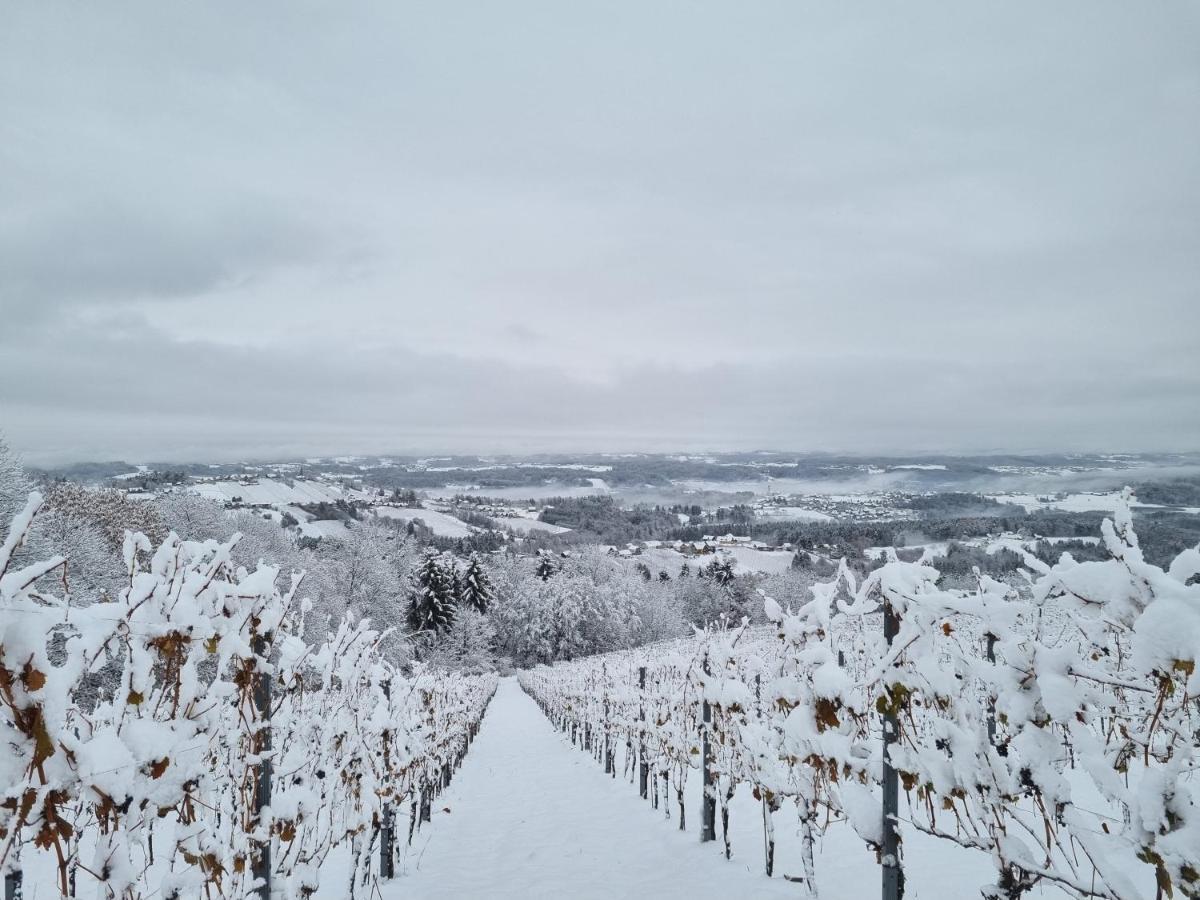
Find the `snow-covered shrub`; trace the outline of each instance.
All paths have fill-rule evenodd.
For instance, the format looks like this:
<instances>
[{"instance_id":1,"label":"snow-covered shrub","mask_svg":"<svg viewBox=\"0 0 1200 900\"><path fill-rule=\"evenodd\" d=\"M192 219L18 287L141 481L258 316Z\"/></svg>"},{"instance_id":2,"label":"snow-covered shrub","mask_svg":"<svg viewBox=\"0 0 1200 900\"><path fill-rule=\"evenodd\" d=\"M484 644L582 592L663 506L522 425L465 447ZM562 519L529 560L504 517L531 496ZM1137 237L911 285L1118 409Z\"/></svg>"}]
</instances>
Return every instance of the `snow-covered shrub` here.
<instances>
[{"instance_id":1,"label":"snow-covered shrub","mask_svg":"<svg viewBox=\"0 0 1200 900\"><path fill-rule=\"evenodd\" d=\"M0 551L0 738L11 752L0 755L0 869L19 869L33 852L51 853L62 894L76 877L100 884L105 896L195 896L212 887L227 896L255 896L259 865L267 866L286 898L311 895L322 861L335 846L352 846L357 876L368 863L361 848L377 832L386 809L430 791L460 758L495 686L495 678L419 669L405 678L379 651L385 634L349 616L319 644L308 642L305 618L310 606L296 597L303 575L292 574L281 591L279 569L260 562L251 570L232 561L239 535L226 543L182 541L172 532L156 549L142 533L125 533L123 589L82 607L41 587L57 572L65 585L70 562L61 556L17 567L13 557L30 533L43 499L35 493L17 516ZM116 671L109 688L93 696L91 676L101 669Z\"/></svg>"},{"instance_id":2,"label":"snow-covered shrub","mask_svg":"<svg viewBox=\"0 0 1200 900\"><path fill-rule=\"evenodd\" d=\"M806 883L814 891L812 842L823 824L846 819L876 853L882 844L883 714L896 716L900 730L888 756L908 801L899 823L990 856L996 873L984 896L1016 900L1038 884L1051 884L1070 896L1136 900L1149 882L1163 896L1200 896L1200 673L1200 547L1183 551L1165 570L1145 562L1133 529L1127 491L1113 518L1103 523L1104 560L1077 562L1067 553L1052 567L1024 553L1028 585L1021 592L976 571L970 588L948 588L929 557L904 563L893 554L859 584L845 565L795 610L767 597L762 606L772 629L704 630L696 638L540 667L521 674L523 687L572 735L629 743L660 780L680 790L689 770L701 767L700 751L707 729L712 796L722 807L739 784L747 784L762 803L770 869L772 814L790 803L798 810ZM899 619L898 633L889 646L880 628L885 606ZM707 700L712 720L706 728L700 711Z\"/></svg>"}]
</instances>

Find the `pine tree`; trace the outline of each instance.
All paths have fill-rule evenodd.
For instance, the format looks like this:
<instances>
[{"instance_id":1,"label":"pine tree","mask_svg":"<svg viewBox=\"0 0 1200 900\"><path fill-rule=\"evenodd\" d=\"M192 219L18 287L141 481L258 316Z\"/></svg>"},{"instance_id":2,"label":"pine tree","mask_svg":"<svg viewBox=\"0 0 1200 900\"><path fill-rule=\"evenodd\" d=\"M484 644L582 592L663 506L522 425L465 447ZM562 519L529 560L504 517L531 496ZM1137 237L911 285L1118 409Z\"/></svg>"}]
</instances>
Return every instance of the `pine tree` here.
<instances>
[{"instance_id":1,"label":"pine tree","mask_svg":"<svg viewBox=\"0 0 1200 900\"><path fill-rule=\"evenodd\" d=\"M461 574L457 558L451 552L443 552L442 557L443 570L446 574L449 597L456 608L460 605L463 592L463 586Z\"/></svg>"},{"instance_id":2,"label":"pine tree","mask_svg":"<svg viewBox=\"0 0 1200 900\"><path fill-rule=\"evenodd\" d=\"M451 626L455 617L455 599L452 573L447 567L442 555L430 547L425 552L416 570L413 589L410 597L409 624L412 631L443 631Z\"/></svg>"},{"instance_id":3,"label":"pine tree","mask_svg":"<svg viewBox=\"0 0 1200 900\"><path fill-rule=\"evenodd\" d=\"M486 613L492 598L492 590L491 583L477 554L472 552L461 578L458 599L461 606L472 608L481 613Z\"/></svg>"},{"instance_id":4,"label":"pine tree","mask_svg":"<svg viewBox=\"0 0 1200 900\"><path fill-rule=\"evenodd\" d=\"M539 560L534 574L543 581L548 581L556 572L553 560L545 551L539 551Z\"/></svg>"},{"instance_id":5,"label":"pine tree","mask_svg":"<svg viewBox=\"0 0 1200 900\"><path fill-rule=\"evenodd\" d=\"M701 572L707 577L711 578L721 585L728 585L734 580L735 576L733 562L727 559L715 559Z\"/></svg>"}]
</instances>

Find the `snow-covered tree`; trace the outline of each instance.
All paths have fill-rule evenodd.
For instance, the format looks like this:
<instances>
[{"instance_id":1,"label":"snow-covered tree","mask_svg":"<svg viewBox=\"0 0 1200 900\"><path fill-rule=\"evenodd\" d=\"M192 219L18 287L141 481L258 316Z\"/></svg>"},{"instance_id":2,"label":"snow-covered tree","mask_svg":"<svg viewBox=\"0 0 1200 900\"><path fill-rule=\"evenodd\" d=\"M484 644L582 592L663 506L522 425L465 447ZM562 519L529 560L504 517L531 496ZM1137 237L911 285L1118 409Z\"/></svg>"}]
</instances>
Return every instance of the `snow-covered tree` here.
<instances>
[{"instance_id":1,"label":"snow-covered tree","mask_svg":"<svg viewBox=\"0 0 1200 900\"><path fill-rule=\"evenodd\" d=\"M166 537L167 531L153 504L138 500L130 500L120 491L113 489L90 489L73 482L59 482L50 486L46 492L46 507L62 515L89 523L99 529L115 551L121 547L127 530L145 534L153 541L160 541Z\"/></svg>"},{"instance_id":2,"label":"snow-covered tree","mask_svg":"<svg viewBox=\"0 0 1200 900\"><path fill-rule=\"evenodd\" d=\"M435 549L427 548L413 574L413 581L409 602L409 626L413 632L444 631L452 625L456 612L452 570L453 558L447 559Z\"/></svg>"},{"instance_id":3,"label":"snow-covered tree","mask_svg":"<svg viewBox=\"0 0 1200 900\"><path fill-rule=\"evenodd\" d=\"M18 458L0 435L0 521L9 522L23 506L33 486Z\"/></svg>"},{"instance_id":4,"label":"snow-covered tree","mask_svg":"<svg viewBox=\"0 0 1200 900\"><path fill-rule=\"evenodd\" d=\"M538 560L534 575L544 581L548 581L557 571L557 568L551 555L543 550L539 550L538 555Z\"/></svg>"},{"instance_id":5,"label":"snow-covered tree","mask_svg":"<svg viewBox=\"0 0 1200 900\"><path fill-rule=\"evenodd\" d=\"M495 661L493 649L495 638L495 629L489 618L471 606L459 605L452 626L438 637L424 658L425 664L477 674L495 671Z\"/></svg>"},{"instance_id":6,"label":"snow-covered tree","mask_svg":"<svg viewBox=\"0 0 1200 900\"><path fill-rule=\"evenodd\" d=\"M468 559L460 577L457 600L460 607L471 608L482 614L487 612L492 599L493 592L490 579L477 553L472 553Z\"/></svg>"}]
</instances>

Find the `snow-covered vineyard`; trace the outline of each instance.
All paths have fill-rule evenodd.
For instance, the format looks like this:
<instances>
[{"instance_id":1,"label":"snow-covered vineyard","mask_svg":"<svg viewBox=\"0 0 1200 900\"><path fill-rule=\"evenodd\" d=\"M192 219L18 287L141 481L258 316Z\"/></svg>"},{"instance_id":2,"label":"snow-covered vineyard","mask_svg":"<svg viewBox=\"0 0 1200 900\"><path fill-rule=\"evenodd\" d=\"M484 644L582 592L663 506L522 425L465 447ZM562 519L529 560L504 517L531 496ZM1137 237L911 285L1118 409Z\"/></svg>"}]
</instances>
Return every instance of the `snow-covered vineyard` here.
<instances>
[{"instance_id":1,"label":"snow-covered vineyard","mask_svg":"<svg viewBox=\"0 0 1200 900\"><path fill-rule=\"evenodd\" d=\"M527 672L520 680L552 721L610 772L638 782L640 796L685 827L689 781L701 780L698 827L702 841L720 840L726 857L732 855L731 809L760 825L757 845L738 848L747 856L761 850L763 872L776 872L779 835L786 836L790 880L800 881L807 895L865 896L883 880L885 897L900 896L907 876L919 896L969 896L982 884L985 897L1014 898L1056 888L1073 897L1200 896L1200 793L1196 782L1200 721L1196 660L1200 650L1200 551L1185 550L1166 571L1143 562L1127 504L1103 528L1110 561L1077 564L1067 556L1051 568L1030 555L1030 590L1027 597L982 574L973 591L944 590L928 559L908 563L893 559L859 584L843 563L835 580L814 589L812 600L793 612L764 596L772 633L742 628L704 632L694 641L611 654ZM850 848L854 834L879 867L825 892L823 846ZM901 851L911 836L919 839L916 860ZM967 871L987 877L954 884Z\"/></svg>"},{"instance_id":2,"label":"snow-covered vineyard","mask_svg":"<svg viewBox=\"0 0 1200 900\"><path fill-rule=\"evenodd\" d=\"M278 569L263 565L251 573L230 563L231 543L181 541L173 534L155 550L142 534L127 533L124 550L129 585L115 600L78 608L32 586L59 569L67 589L66 560L59 556L9 571L13 552L22 543L43 500L34 493L0 548L0 728L8 751L0 762L0 861L4 865L7 895L134 897L264 896L309 897L332 878L327 862L336 861L341 889L378 878L381 842L391 847L430 819L432 803L460 765L496 686L495 676L466 676L438 669L401 675L379 654L380 633L346 618L332 635L317 643L305 634L307 603L298 599L299 577L282 586Z\"/></svg>"},{"instance_id":3,"label":"snow-covered vineyard","mask_svg":"<svg viewBox=\"0 0 1200 900\"><path fill-rule=\"evenodd\" d=\"M1200 549L1185 550L1165 570L1143 560L1126 498L1102 528L1107 560L1078 563L1066 555L1053 567L1028 554L1022 589L979 574L972 589L948 589L931 554L913 563L893 558L860 580L844 565L795 609L762 594L768 626L713 627L688 638L528 669L510 678L388 660L383 632L349 616L328 633L310 633L303 580L263 563L251 571L232 562L234 542L124 537L124 589L86 607L70 603L70 563L61 557L13 563L42 503L36 493L18 514L0 551L0 858L9 897L172 897L751 896L915 898L1061 896L1130 900L1200 896L1200 673Z\"/></svg>"}]
</instances>

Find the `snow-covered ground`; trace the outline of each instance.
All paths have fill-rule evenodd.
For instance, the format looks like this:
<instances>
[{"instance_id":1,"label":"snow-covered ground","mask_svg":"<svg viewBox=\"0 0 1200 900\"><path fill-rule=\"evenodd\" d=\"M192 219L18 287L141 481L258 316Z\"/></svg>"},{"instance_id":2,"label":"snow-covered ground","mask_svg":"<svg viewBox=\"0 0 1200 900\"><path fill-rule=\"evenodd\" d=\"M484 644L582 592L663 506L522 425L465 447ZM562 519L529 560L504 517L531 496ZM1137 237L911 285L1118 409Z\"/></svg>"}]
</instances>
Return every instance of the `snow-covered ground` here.
<instances>
[{"instance_id":1,"label":"snow-covered ground","mask_svg":"<svg viewBox=\"0 0 1200 900\"><path fill-rule=\"evenodd\" d=\"M501 528L509 529L520 534L527 534L532 531L541 531L553 534L560 534L572 530L567 527L544 522L532 517L518 516L514 517L502 517L494 519Z\"/></svg>"},{"instance_id":2,"label":"snow-covered ground","mask_svg":"<svg viewBox=\"0 0 1200 900\"><path fill-rule=\"evenodd\" d=\"M761 550L739 547L722 548L711 554L695 555L685 555L670 548L648 548L630 559L644 562L653 572L666 571L673 577L685 563L694 571L715 561L732 560L734 564L734 571L739 574L754 572L766 574L777 574L789 571L795 555L792 551L774 550Z\"/></svg>"},{"instance_id":3,"label":"snow-covered ground","mask_svg":"<svg viewBox=\"0 0 1200 900\"><path fill-rule=\"evenodd\" d=\"M374 513L381 518L397 519L405 522L420 518L436 535L443 537L460 538L469 536L472 532L468 525L455 517L435 510L420 508L383 506L375 508Z\"/></svg>"},{"instance_id":4,"label":"snow-covered ground","mask_svg":"<svg viewBox=\"0 0 1200 900\"><path fill-rule=\"evenodd\" d=\"M294 481L290 486L286 482L269 478L259 478L256 483L246 484L235 480L208 482L191 485L189 489L201 496L223 503L233 502L238 497L244 505L260 505L281 506L291 504L306 504L322 502L333 502L345 498L343 493L334 486L321 482L302 480Z\"/></svg>"},{"instance_id":5,"label":"snow-covered ground","mask_svg":"<svg viewBox=\"0 0 1200 900\"><path fill-rule=\"evenodd\" d=\"M926 552L931 556L944 556L948 553L950 542L945 541L906 545L903 549L909 550L920 549ZM888 550L897 548L883 547L866 547L863 552L864 556L869 559L874 560L884 557Z\"/></svg>"},{"instance_id":6,"label":"snow-covered ground","mask_svg":"<svg viewBox=\"0 0 1200 900\"><path fill-rule=\"evenodd\" d=\"M323 538L342 539L349 537L348 526L341 520L331 519L329 520L316 520L309 522L301 522L298 527L304 536L319 539Z\"/></svg>"},{"instance_id":7,"label":"snow-covered ground","mask_svg":"<svg viewBox=\"0 0 1200 900\"><path fill-rule=\"evenodd\" d=\"M1020 506L1029 512L1041 509L1054 509L1075 512L1100 511L1110 512L1115 510L1121 495L1119 491L1103 493L1084 493L1068 494L1060 499L1053 495L1015 494L996 494L988 496L996 501ZM1135 507L1146 507L1151 505L1134 501L1131 505Z\"/></svg>"},{"instance_id":8,"label":"snow-covered ground","mask_svg":"<svg viewBox=\"0 0 1200 900\"><path fill-rule=\"evenodd\" d=\"M834 517L826 513L797 506L784 506L780 507L768 506L757 510L758 515L764 519L796 520L803 521L833 521Z\"/></svg>"},{"instance_id":9,"label":"snow-covered ground","mask_svg":"<svg viewBox=\"0 0 1200 900\"><path fill-rule=\"evenodd\" d=\"M697 841L702 782L697 771L689 777L686 794L687 831L679 831L677 807L653 809L629 782L623 747L617 757L618 777L604 776L602 767L554 728L513 679L502 680L478 737L449 790L436 802L431 825L419 833L398 867L396 880L382 887L381 900L446 900L465 897L512 898L761 898L802 896L800 887L783 878L801 873L799 840L787 807L775 814L777 846L775 878L764 876L761 807L745 788L731 802L730 831L732 859L724 860L719 821L717 842L703 845ZM974 897L995 874L987 857L903 827L907 900L951 900ZM876 858L847 824L832 825L815 849L818 887L821 900L860 900L878 895L881 875ZM1035 898L1063 896L1054 888L1032 890ZM319 898L344 897L323 883Z\"/></svg>"},{"instance_id":10,"label":"snow-covered ground","mask_svg":"<svg viewBox=\"0 0 1200 900\"><path fill-rule=\"evenodd\" d=\"M516 487L487 487L469 483L457 483L434 489L429 492L433 499L452 500L455 495L467 495L517 501L558 497L579 497L610 493L610 489L603 479L591 478L592 486L566 485L558 482L538 485L527 485Z\"/></svg>"},{"instance_id":11,"label":"snow-covered ground","mask_svg":"<svg viewBox=\"0 0 1200 900\"><path fill-rule=\"evenodd\" d=\"M383 900L421 900L471 898L796 897L795 887L778 878L768 881L748 847L745 855L727 863L714 845L700 846L694 826L684 834L638 798L636 788L606 776L587 754L572 748L512 679L503 680L484 720L481 732L449 790L437 801L430 828L417 837L402 864L403 874L382 890Z\"/></svg>"}]
</instances>

